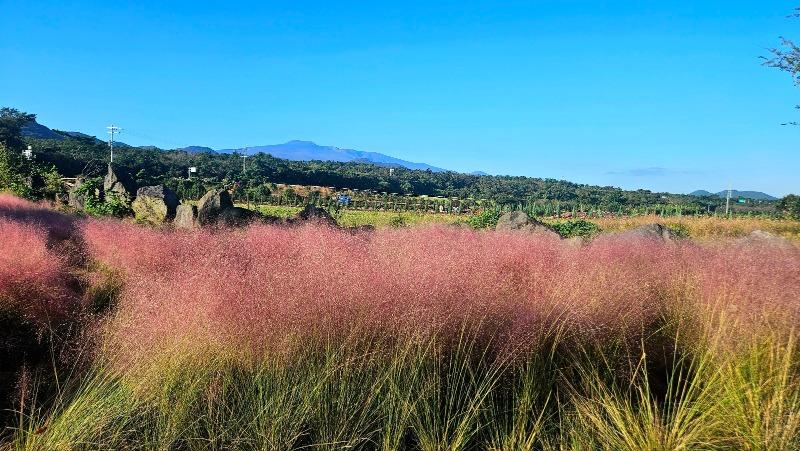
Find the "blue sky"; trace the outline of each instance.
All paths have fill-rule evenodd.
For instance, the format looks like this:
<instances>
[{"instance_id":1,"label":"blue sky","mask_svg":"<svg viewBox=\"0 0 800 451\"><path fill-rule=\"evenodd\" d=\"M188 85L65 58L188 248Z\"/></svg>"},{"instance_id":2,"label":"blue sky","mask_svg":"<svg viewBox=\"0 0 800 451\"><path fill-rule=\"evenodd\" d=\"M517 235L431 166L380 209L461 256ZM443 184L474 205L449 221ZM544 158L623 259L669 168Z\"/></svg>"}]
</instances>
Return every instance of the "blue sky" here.
<instances>
[{"instance_id":1,"label":"blue sky","mask_svg":"<svg viewBox=\"0 0 800 451\"><path fill-rule=\"evenodd\" d=\"M36 113L44 125L103 136L110 122L126 128L120 139L131 144L170 147L197 145L225 148L272 144L295 139L376 152L457 170L556 178L585 183L681 192L697 189L722 190L730 183L740 189L756 189L778 195L800 191L800 128L779 124L800 118L794 107L800 96L788 75L761 66L758 58L783 35L800 39L800 19L787 19L795 4L783 1L588 2L568 1L337 2L323 1L261 2L121 2L0 0L0 104Z\"/></svg>"}]
</instances>

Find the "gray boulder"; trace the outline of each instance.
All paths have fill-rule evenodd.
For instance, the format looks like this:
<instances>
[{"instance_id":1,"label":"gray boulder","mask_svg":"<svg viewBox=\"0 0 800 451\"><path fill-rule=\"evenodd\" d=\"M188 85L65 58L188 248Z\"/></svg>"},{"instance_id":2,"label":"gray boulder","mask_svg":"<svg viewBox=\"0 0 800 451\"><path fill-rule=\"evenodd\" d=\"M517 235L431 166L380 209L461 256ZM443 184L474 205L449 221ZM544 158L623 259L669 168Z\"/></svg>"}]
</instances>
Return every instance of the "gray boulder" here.
<instances>
[{"instance_id":1,"label":"gray boulder","mask_svg":"<svg viewBox=\"0 0 800 451\"><path fill-rule=\"evenodd\" d=\"M73 208L77 210L83 210L85 206L86 194L78 192L84 183L84 178L78 178L73 186L69 189L68 196L68 205Z\"/></svg>"},{"instance_id":2,"label":"gray boulder","mask_svg":"<svg viewBox=\"0 0 800 451\"><path fill-rule=\"evenodd\" d=\"M518 231L550 235L561 238L550 226L530 217L525 213L521 211L513 211L502 215L499 219L495 228L498 231Z\"/></svg>"},{"instance_id":3,"label":"gray boulder","mask_svg":"<svg viewBox=\"0 0 800 451\"><path fill-rule=\"evenodd\" d=\"M216 224L222 211L234 207L231 197L228 191L223 189L217 190L210 190L200 199L197 205L197 221L200 226L208 226Z\"/></svg>"},{"instance_id":4,"label":"gray boulder","mask_svg":"<svg viewBox=\"0 0 800 451\"><path fill-rule=\"evenodd\" d=\"M259 215L255 211L239 207L229 207L231 208L226 208L221 211L218 218L218 223L228 227L239 227L246 226L259 219Z\"/></svg>"},{"instance_id":5,"label":"gray boulder","mask_svg":"<svg viewBox=\"0 0 800 451\"><path fill-rule=\"evenodd\" d=\"M197 208L195 205L181 204L176 207L176 213L174 223L175 228L182 229L192 229L197 227Z\"/></svg>"},{"instance_id":6,"label":"gray boulder","mask_svg":"<svg viewBox=\"0 0 800 451\"><path fill-rule=\"evenodd\" d=\"M678 238L674 232L662 224L658 223L652 223L619 233L618 236L629 238L642 238L659 240L670 241L674 240Z\"/></svg>"},{"instance_id":7,"label":"gray boulder","mask_svg":"<svg viewBox=\"0 0 800 451\"><path fill-rule=\"evenodd\" d=\"M114 169L113 164L108 164L108 171L104 179L103 190L105 195L115 195L130 202L135 196L136 186L132 179L122 171Z\"/></svg>"},{"instance_id":8,"label":"gray boulder","mask_svg":"<svg viewBox=\"0 0 800 451\"><path fill-rule=\"evenodd\" d=\"M309 204L301 211L294 216L295 221L307 221L325 224L336 227L338 225L335 219L331 216L329 212L324 209Z\"/></svg>"},{"instance_id":9,"label":"gray boulder","mask_svg":"<svg viewBox=\"0 0 800 451\"><path fill-rule=\"evenodd\" d=\"M172 220L175 216L179 201L175 193L168 188L162 185L156 185L139 188L136 193L136 198L131 206L134 212L136 220L156 225L165 223Z\"/></svg>"}]
</instances>

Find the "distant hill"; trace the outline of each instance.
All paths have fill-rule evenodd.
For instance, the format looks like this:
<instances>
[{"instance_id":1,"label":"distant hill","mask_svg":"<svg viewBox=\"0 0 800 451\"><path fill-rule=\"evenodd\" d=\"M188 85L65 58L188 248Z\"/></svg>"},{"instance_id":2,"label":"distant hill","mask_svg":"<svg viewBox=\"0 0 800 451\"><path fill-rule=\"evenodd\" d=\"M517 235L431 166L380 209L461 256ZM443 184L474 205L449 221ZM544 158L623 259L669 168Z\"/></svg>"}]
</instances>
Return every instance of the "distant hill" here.
<instances>
[{"instance_id":1,"label":"distant hill","mask_svg":"<svg viewBox=\"0 0 800 451\"><path fill-rule=\"evenodd\" d=\"M22 136L40 139L45 139L62 140L67 138L64 135L53 130L32 120L22 127Z\"/></svg>"},{"instance_id":2,"label":"distant hill","mask_svg":"<svg viewBox=\"0 0 800 451\"><path fill-rule=\"evenodd\" d=\"M64 131L51 129L35 121L31 121L24 126L21 131L22 136L30 138L56 140L58 141L70 138L89 139L97 143L104 143L106 142L94 136L79 132L73 131ZM115 140L114 147L132 147L123 142Z\"/></svg>"},{"instance_id":3,"label":"distant hill","mask_svg":"<svg viewBox=\"0 0 800 451\"><path fill-rule=\"evenodd\" d=\"M762 192L756 191L747 191L731 190L731 198L739 198L739 197L756 200L777 200L778 198ZM712 196L723 198L727 197L728 191L726 190L714 193L704 190L697 190L690 193L690 195L703 197Z\"/></svg>"},{"instance_id":4,"label":"distant hill","mask_svg":"<svg viewBox=\"0 0 800 451\"><path fill-rule=\"evenodd\" d=\"M234 149L219 150L220 153L242 153L250 155L261 153L269 154L274 157L297 161L309 161L316 160L342 162L358 162L369 163L389 167L404 167L409 169L428 170L435 172L444 172L448 170L423 163L412 162L392 157L381 153L339 148L332 146L322 146L310 141L293 140L283 144L258 146Z\"/></svg>"},{"instance_id":5,"label":"distant hill","mask_svg":"<svg viewBox=\"0 0 800 451\"><path fill-rule=\"evenodd\" d=\"M189 146L181 148L175 149L176 150L184 151L191 154L194 153L216 153L213 149L208 147L202 146Z\"/></svg>"}]
</instances>

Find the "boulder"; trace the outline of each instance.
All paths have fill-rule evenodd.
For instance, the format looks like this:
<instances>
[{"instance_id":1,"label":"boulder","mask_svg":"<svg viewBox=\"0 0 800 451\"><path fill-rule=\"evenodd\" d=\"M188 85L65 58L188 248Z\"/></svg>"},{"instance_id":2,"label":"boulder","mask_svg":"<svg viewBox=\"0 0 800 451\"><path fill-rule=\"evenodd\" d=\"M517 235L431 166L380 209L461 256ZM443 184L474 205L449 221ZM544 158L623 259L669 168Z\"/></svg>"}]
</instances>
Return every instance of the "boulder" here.
<instances>
[{"instance_id":1,"label":"boulder","mask_svg":"<svg viewBox=\"0 0 800 451\"><path fill-rule=\"evenodd\" d=\"M136 193L136 198L132 204L131 207L137 220L157 225L165 223L172 220L175 216L179 201L176 194L163 185L156 185L154 186L146 186L138 189Z\"/></svg>"},{"instance_id":2,"label":"boulder","mask_svg":"<svg viewBox=\"0 0 800 451\"><path fill-rule=\"evenodd\" d=\"M619 233L617 236L635 238L642 238L659 240L670 241L677 238L676 234L667 227L659 223L652 223Z\"/></svg>"},{"instance_id":3,"label":"boulder","mask_svg":"<svg viewBox=\"0 0 800 451\"><path fill-rule=\"evenodd\" d=\"M221 211L218 217L218 224L219 224L229 227L240 227L245 226L259 219L259 215L255 211L239 207L229 207L231 208L226 208Z\"/></svg>"},{"instance_id":4,"label":"boulder","mask_svg":"<svg viewBox=\"0 0 800 451\"><path fill-rule=\"evenodd\" d=\"M85 206L86 196L84 193L80 193L78 192L84 183L84 179L78 178L73 186L69 189L68 196L68 205L73 208L77 210L83 210Z\"/></svg>"},{"instance_id":5,"label":"boulder","mask_svg":"<svg viewBox=\"0 0 800 451\"><path fill-rule=\"evenodd\" d=\"M561 238L550 226L530 217L525 213L521 211L514 211L503 214L498 220L495 230L500 231L521 231L531 233L536 233L550 235Z\"/></svg>"},{"instance_id":6,"label":"boulder","mask_svg":"<svg viewBox=\"0 0 800 451\"><path fill-rule=\"evenodd\" d=\"M177 205L174 222L174 226L179 229L192 229L197 227L197 208L195 205L183 204Z\"/></svg>"},{"instance_id":7,"label":"boulder","mask_svg":"<svg viewBox=\"0 0 800 451\"><path fill-rule=\"evenodd\" d=\"M208 191L199 201L197 205L197 221L200 226L208 226L216 224L222 211L234 207L229 191L222 189Z\"/></svg>"},{"instance_id":8,"label":"boulder","mask_svg":"<svg viewBox=\"0 0 800 451\"><path fill-rule=\"evenodd\" d=\"M336 227L337 225L336 220L331 216L329 212L324 209L309 204L301 211L294 216L295 221L308 221L325 224Z\"/></svg>"},{"instance_id":9,"label":"boulder","mask_svg":"<svg viewBox=\"0 0 800 451\"><path fill-rule=\"evenodd\" d=\"M106 196L111 195L116 195L130 202L134 198L136 189L135 184L129 176L123 172L114 168L112 164L108 164L108 171L104 179L103 189Z\"/></svg>"}]
</instances>

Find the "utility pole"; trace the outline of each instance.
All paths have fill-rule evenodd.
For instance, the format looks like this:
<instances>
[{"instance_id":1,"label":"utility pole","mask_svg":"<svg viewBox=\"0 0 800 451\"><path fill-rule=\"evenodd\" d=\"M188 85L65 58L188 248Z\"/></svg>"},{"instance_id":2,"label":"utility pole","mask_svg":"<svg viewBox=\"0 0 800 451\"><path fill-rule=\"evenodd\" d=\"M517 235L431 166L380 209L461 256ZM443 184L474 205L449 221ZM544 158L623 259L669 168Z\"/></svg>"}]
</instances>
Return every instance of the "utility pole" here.
<instances>
[{"instance_id":1,"label":"utility pole","mask_svg":"<svg viewBox=\"0 0 800 451\"><path fill-rule=\"evenodd\" d=\"M241 155L241 156L243 160L243 175L245 171L246 173L246 158L249 156L245 154Z\"/></svg>"},{"instance_id":2,"label":"utility pole","mask_svg":"<svg viewBox=\"0 0 800 451\"><path fill-rule=\"evenodd\" d=\"M731 197L732 189L730 185L729 184L729 188L727 192L726 201L726 208L725 213L726 217L729 216L730 201Z\"/></svg>"},{"instance_id":3,"label":"utility pole","mask_svg":"<svg viewBox=\"0 0 800 451\"><path fill-rule=\"evenodd\" d=\"M111 126L106 127L110 136L109 142L110 150L110 163L113 163L113 153L114 137L115 133L120 133L122 129L122 128L116 126L112 124Z\"/></svg>"}]
</instances>

